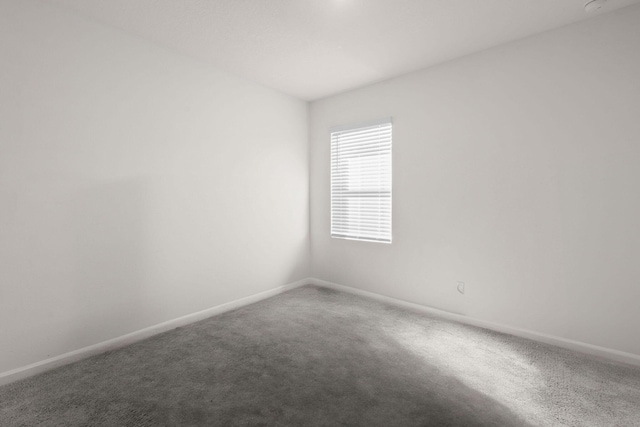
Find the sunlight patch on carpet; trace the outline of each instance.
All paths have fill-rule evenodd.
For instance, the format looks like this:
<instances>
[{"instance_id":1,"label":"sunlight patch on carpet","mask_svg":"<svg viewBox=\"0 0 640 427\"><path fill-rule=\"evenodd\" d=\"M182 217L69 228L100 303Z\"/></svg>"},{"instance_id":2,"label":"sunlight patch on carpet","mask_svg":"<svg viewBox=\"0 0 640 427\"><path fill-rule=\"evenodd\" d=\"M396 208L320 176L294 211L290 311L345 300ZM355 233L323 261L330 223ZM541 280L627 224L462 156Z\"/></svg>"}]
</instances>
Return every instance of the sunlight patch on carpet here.
<instances>
[{"instance_id":1,"label":"sunlight patch on carpet","mask_svg":"<svg viewBox=\"0 0 640 427\"><path fill-rule=\"evenodd\" d=\"M541 410L536 400L537 393L545 387L545 381L538 370L526 357L510 348L508 344L483 333L477 333L467 328L452 324L426 329L421 326L407 323L397 329L390 336L406 349L423 359L425 363L436 367L448 375L453 376L469 387L507 406L520 415L530 418Z\"/></svg>"}]
</instances>

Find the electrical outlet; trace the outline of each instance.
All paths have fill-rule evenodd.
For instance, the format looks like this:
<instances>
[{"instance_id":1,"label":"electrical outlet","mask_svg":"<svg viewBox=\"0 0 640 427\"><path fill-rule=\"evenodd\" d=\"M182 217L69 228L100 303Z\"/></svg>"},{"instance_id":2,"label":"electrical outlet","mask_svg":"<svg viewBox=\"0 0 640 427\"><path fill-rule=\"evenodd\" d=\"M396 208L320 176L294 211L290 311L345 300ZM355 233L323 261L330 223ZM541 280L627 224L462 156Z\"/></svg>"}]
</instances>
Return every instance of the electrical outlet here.
<instances>
[{"instance_id":1,"label":"electrical outlet","mask_svg":"<svg viewBox=\"0 0 640 427\"><path fill-rule=\"evenodd\" d=\"M464 294L465 294L465 282L459 281L458 282L457 289L459 293Z\"/></svg>"}]
</instances>

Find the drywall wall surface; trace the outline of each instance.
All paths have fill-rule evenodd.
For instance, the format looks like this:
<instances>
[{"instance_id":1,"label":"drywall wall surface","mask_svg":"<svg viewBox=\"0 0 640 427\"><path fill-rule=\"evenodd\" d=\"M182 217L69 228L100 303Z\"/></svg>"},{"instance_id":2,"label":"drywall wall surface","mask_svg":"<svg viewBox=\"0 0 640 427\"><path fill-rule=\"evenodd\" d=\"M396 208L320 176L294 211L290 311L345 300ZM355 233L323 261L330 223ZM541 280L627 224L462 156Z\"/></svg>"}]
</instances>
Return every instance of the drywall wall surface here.
<instances>
[{"instance_id":1,"label":"drywall wall surface","mask_svg":"<svg viewBox=\"0 0 640 427\"><path fill-rule=\"evenodd\" d=\"M489 321L640 355L637 327L640 323L640 190L640 7L633 6L580 23L473 55L405 76L310 104L312 277ZM368 243L330 238L330 158L329 127L393 116L393 244ZM456 289L459 281L465 282L466 292L463 296Z\"/></svg>"},{"instance_id":2,"label":"drywall wall surface","mask_svg":"<svg viewBox=\"0 0 640 427\"><path fill-rule=\"evenodd\" d=\"M0 373L4 372L307 277L309 257L308 220L308 148L307 103L219 71L119 31L76 17L39 1L0 1Z\"/></svg>"}]
</instances>

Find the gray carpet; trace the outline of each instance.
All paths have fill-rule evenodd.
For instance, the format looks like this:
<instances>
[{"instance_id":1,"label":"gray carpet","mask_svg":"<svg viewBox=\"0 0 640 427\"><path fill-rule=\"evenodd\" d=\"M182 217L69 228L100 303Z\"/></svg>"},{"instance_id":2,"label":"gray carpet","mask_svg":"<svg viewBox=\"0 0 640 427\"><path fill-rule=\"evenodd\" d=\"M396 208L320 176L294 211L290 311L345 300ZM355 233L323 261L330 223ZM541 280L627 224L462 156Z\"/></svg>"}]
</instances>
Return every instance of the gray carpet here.
<instances>
[{"instance_id":1,"label":"gray carpet","mask_svg":"<svg viewBox=\"0 0 640 427\"><path fill-rule=\"evenodd\" d=\"M259 426L640 426L640 370L515 337L450 322L324 288L305 286L263 301L168 333L0 388L0 426Z\"/></svg>"}]
</instances>

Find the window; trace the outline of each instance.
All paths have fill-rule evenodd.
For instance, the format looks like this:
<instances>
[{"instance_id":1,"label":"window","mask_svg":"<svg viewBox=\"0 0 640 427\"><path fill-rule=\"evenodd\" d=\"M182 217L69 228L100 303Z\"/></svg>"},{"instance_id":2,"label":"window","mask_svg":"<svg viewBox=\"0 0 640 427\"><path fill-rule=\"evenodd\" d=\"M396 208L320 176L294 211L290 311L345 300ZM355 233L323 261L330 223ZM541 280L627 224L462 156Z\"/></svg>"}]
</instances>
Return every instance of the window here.
<instances>
[{"instance_id":1,"label":"window","mask_svg":"<svg viewBox=\"0 0 640 427\"><path fill-rule=\"evenodd\" d=\"M391 243L392 177L392 123L390 118L358 126L335 128L331 130L331 237L358 240Z\"/></svg>"}]
</instances>

